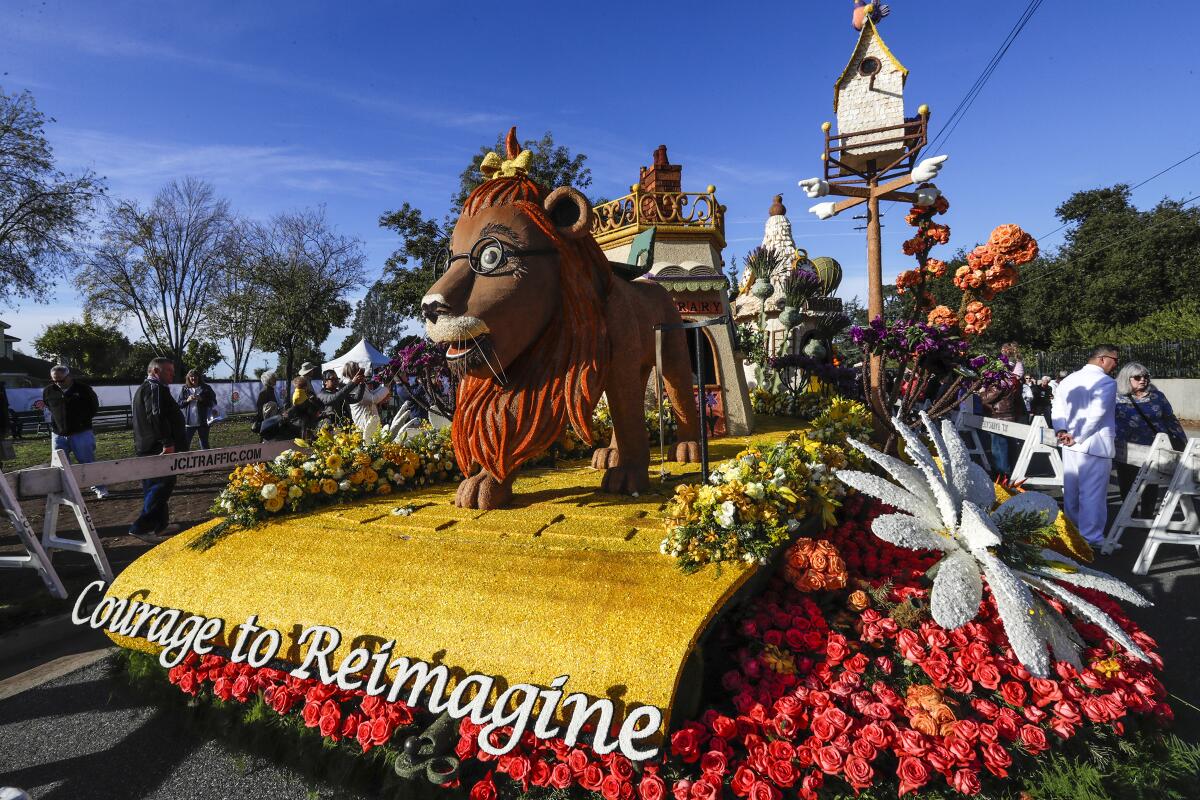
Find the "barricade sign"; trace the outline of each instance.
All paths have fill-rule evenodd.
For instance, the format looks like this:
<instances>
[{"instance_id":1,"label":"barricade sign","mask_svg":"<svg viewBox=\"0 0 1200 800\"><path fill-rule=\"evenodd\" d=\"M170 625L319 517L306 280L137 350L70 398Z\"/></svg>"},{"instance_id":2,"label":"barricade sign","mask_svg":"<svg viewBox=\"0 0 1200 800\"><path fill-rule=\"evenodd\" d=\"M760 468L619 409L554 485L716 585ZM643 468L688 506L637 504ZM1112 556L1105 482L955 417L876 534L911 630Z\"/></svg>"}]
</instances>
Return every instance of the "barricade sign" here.
<instances>
[{"instance_id":1,"label":"barricade sign","mask_svg":"<svg viewBox=\"0 0 1200 800\"><path fill-rule=\"evenodd\" d=\"M1134 574L1146 575L1161 544L1182 544L1195 546L1200 553L1200 514L1197 509L1197 497L1200 493L1200 439L1191 438L1179 458L1165 495L1151 524L1149 533L1133 569ZM1183 512L1182 521L1172 521L1177 511Z\"/></svg>"},{"instance_id":2,"label":"barricade sign","mask_svg":"<svg viewBox=\"0 0 1200 800\"><path fill-rule=\"evenodd\" d=\"M66 591L51 562L54 551L60 550L86 553L91 556L98 572L106 582L112 582L113 574L79 486L92 486L198 473L218 469L229 470L240 465L270 460L294 446L289 440L72 465L63 451L53 452L50 466L33 468L0 475L0 503L22 542L27 555L0 557L0 568L30 568L38 571L51 593L60 598L66 598ZM19 499L46 497L42 536L38 538L19 504ZM58 515L64 505L75 514L83 538L77 539L61 536L57 531Z\"/></svg>"}]
</instances>

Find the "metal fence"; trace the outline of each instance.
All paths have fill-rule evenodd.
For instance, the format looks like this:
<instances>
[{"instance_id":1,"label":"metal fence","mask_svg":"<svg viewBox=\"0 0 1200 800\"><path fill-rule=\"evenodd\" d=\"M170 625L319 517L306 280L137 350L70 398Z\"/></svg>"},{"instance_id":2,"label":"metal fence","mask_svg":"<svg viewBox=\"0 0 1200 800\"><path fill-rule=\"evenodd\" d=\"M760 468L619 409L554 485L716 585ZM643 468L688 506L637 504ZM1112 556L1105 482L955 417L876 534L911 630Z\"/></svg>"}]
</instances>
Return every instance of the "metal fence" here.
<instances>
[{"instance_id":1,"label":"metal fence","mask_svg":"<svg viewBox=\"0 0 1200 800\"><path fill-rule=\"evenodd\" d=\"M1146 344L1126 344L1116 343L1120 348L1121 363L1138 362L1146 366L1153 378L1200 378L1200 340L1179 340ZM1036 365L1034 374L1055 376L1061 371L1071 373L1087 362L1090 348L1044 352L1038 351L1031 360Z\"/></svg>"}]
</instances>

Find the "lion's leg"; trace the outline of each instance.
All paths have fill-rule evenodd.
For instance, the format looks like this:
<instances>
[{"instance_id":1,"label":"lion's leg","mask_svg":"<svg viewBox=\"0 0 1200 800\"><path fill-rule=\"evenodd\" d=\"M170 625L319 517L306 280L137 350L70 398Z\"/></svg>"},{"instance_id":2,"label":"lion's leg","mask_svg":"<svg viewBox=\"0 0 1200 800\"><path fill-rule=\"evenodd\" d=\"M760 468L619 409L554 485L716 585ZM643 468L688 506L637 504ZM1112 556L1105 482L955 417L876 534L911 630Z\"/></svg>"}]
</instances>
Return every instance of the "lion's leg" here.
<instances>
[{"instance_id":1,"label":"lion's leg","mask_svg":"<svg viewBox=\"0 0 1200 800\"><path fill-rule=\"evenodd\" d=\"M511 500L514 475L510 474L506 480L500 481L483 469L460 483L456 493L454 504L459 507L489 510L503 507Z\"/></svg>"},{"instance_id":2,"label":"lion's leg","mask_svg":"<svg viewBox=\"0 0 1200 800\"><path fill-rule=\"evenodd\" d=\"M602 489L608 492L630 494L641 492L648 488L649 444L644 421L644 380L640 386L628 375L626 381L614 386L615 381L610 383L608 393L619 459L619 465L607 468L602 483ZM619 382L621 376L615 376Z\"/></svg>"},{"instance_id":3,"label":"lion's leg","mask_svg":"<svg viewBox=\"0 0 1200 800\"><path fill-rule=\"evenodd\" d=\"M671 330L664 333L663 373L667 396L678 421L677 440L670 450L671 461L687 463L698 463L701 458L697 441L698 433L697 401L692 390L693 380L685 330Z\"/></svg>"},{"instance_id":4,"label":"lion's leg","mask_svg":"<svg viewBox=\"0 0 1200 800\"><path fill-rule=\"evenodd\" d=\"M610 438L609 446L596 448L593 453L591 465L593 469L602 470L619 465L619 453L616 433L614 428L614 432Z\"/></svg>"}]
</instances>

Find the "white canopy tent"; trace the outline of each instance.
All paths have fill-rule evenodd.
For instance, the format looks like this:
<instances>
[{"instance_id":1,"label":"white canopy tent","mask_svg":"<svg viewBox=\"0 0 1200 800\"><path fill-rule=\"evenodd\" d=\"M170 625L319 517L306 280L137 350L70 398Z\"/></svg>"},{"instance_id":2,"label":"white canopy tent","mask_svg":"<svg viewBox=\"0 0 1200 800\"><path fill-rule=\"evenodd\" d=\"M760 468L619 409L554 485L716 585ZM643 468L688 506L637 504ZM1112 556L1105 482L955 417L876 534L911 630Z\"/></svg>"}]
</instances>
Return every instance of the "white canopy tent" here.
<instances>
[{"instance_id":1,"label":"white canopy tent","mask_svg":"<svg viewBox=\"0 0 1200 800\"><path fill-rule=\"evenodd\" d=\"M363 338L357 344L338 357L322 365L322 371L332 369L340 374L343 365L350 361L357 361L361 366L379 367L386 366L391 360Z\"/></svg>"}]
</instances>

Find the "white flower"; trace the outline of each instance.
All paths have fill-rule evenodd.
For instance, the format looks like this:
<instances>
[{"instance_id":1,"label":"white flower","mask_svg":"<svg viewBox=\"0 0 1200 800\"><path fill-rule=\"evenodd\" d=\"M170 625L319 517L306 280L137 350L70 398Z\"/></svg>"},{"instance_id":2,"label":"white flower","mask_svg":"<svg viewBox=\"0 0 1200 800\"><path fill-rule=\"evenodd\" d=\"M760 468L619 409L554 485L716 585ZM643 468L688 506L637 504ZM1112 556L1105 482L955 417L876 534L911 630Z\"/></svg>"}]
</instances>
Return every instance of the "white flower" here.
<instances>
[{"instance_id":1,"label":"white flower","mask_svg":"<svg viewBox=\"0 0 1200 800\"><path fill-rule=\"evenodd\" d=\"M667 555L670 551L670 544L669 539L664 539L660 545L660 554Z\"/></svg>"},{"instance_id":2,"label":"white flower","mask_svg":"<svg viewBox=\"0 0 1200 800\"><path fill-rule=\"evenodd\" d=\"M982 581L986 578L1013 651L1029 672L1044 678L1050 671L1050 656L1077 665L1083 644L1069 622L1032 589L1058 600L1073 612L1100 627L1138 659L1149 660L1145 653L1105 612L1054 581L1102 591L1140 606L1151 605L1141 594L1112 577L1086 567L1049 550L1041 551L1042 564L1020 569L1005 563L992 549L1001 545L1006 516L1016 513L1039 513L1045 525L1051 525L1058 515L1058 503L1044 494L1029 492L1016 494L989 513L995 501L995 487L985 472L971 461L953 423L944 420L940 430L923 411L921 417L942 465L940 469L916 433L896 418L893 422L915 467L849 438L848 442L889 473L897 484L865 472L837 471L841 481L906 513L881 515L873 524L874 535L892 544L910 549L940 550L945 554L936 566L930 600L933 620L946 629L959 628L977 615L982 596Z\"/></svg>"},{"instance_id":3,"label":"white flower","mask_svg":"<svg viewBox=\"0 0 1200 800\"><path fill-rule=\"evenodd\" d=\"M343 480L339 482L339 487L341 491L350 491L352 487L351 481L347 480Z\"/></svg>"},{"instance_id":4,"label":"white flower","mask_svg":"<svg viewBox=\"0 0 1200 800\"><path fill-rule=\"evenodd\" d=\"M715 518L718 524L725 528L731 528L735 525L736 507L732 501L724 501L720 507L720 511L716 514Z\"/></svg>"},{"instance_id":5,"label":"white flower","mask_svg":"<svg viewBox=\"0 0 1200 800\"><path fill-rule=\"evenodd\" d=\"M267 483L263 485L260 493L263 498L269 500L278 495L278 486L273 483Z\"/></svg>"},{"instance_id":6,"label":"white flower","mask_svg":"<svg viewBox=\"0 0 1200 800\"><path fill-rule=\"evenodd\" d=\"M319 468L315 461L310 461L303 462L302 468L303 470L311 473L316 471Z\"/></svg>"},{"instance_id":7,"label":"white flower","mask_svg":"<svg viewBox=\"0 0 1200 800\"><path fill-rule=\"evenodd\" d=\"M415 511L414 507L410 505L402 506L393 508L390 513L396 516L406 516L410 515Z\"/></svg>"},{"instance_id":8,"label":"white flower","mask_svg":"<svg viewBox=\"0 0 1200 800\"><path fill-rule=\"evenodd\" d=\"M745 492L748 497L755 500L762 500L765 495L764 487L761 483L753 482L745 485Z\"/></svg>"},{"instance_id":9,"label":"white flower","mask_svg":"<svg viewBox=\"0 0 1200 800\"><path fill-rule=\"evenodd\" d=\"M297 485L293 485L289 487L288 494L288 498L295 498L299 497L303 495L303 490Z\"/></svg>"},{"instance_id":10,"label":"white flower","mask_svg":"<svg viewBox=\"0 0 1200 800\"><path fill-rule=\"evenodd\" d=\"M336 480L339 480L345 476L345 470L340 468L331 473L331 477Z\"/></svg>"}]
</instances>

